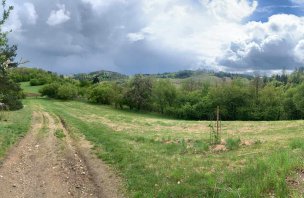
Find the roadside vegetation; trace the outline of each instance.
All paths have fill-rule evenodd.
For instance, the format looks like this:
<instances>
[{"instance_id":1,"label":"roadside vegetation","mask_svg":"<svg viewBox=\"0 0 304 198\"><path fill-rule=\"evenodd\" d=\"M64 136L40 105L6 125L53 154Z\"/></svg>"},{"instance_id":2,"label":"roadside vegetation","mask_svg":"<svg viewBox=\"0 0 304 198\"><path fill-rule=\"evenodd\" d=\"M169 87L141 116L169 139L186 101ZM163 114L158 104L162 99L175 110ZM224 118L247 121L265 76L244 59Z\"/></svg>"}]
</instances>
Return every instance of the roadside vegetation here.
<instances>
[{"instance_id":1,"label":"roadside vegetation","mask_svg":"<svg viewBox=\"0 0 304 198\"><path fill-rule=\"evenodd\" d=\"M24 136L29 129L30 127L32 112L32 110L26 101L26 107L21 110L8 112L9 111L1 111L0 109L0 161L2 160L9 148L10 148L19 140Z\"/></svg>"}]
</instances>

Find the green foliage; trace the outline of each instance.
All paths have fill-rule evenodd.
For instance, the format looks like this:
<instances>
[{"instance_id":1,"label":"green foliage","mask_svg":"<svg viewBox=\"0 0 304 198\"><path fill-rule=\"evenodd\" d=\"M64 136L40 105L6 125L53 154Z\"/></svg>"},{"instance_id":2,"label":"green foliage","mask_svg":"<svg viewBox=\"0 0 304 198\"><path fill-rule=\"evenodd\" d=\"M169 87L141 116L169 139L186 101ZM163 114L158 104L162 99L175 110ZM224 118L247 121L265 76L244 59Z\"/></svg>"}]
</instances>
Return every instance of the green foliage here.
<instances>
[{"instance_id":1,"label":"green foliage","mask_svg":"<svg viewBox=\"0 0 304 198\"><path fill-rule=\"evenodd\" d=\"M103 83L93 86L89 93L88 99L92 102L102 104L111 104L113 99L114 93L112 86L110 83Z\"/></svg>"},{"instance_id":2,"label":"green foliage","mask_svg":"<svg viewBox=\"0 0 304 198\"><path fill-rule=\"evenodd\" d=\"M8 74L7 72L10 68L15 67L19 64L13 62L16 56L17 46L14 45L10 47L7 37L8 32L5 32L1 31L1 30L3 26L7 20L13 8L12 6L7 7L6 5L6 1L4 0L2 2L2 18L0 19L0 102L2 103L10 109L8 110L17 110L22 108L23 106L20 100L23 96L19 85L13 82L8 78Z\"/></svg>"},{"instance_id":3,"label":"green foliage","mask_svg":"<svg viewBox=\"0 0 304 198\"><path fill-rule=\"evenodd\" d=\"M9 78L16 82L26 82L30 81L31 86L35 86L42 85L56 81L60 80L60 78L57 74L47 71L45 71L41 69L31 68L27 68L22 67L18 68L13 68L8 71Z\"/></svg>"},{"instance_id":4,"label":"green foliage","mask_svg":"<svg viewBox=\"0 0 304 198\"><path fill-rule=\"evenodd\" d=\"M38 86L43 85L47 83L47 80L42 78L39 79L35 78L30 80L30 85L33 86Z\"/></svg>"},{"instance_id":5,"label":"green foliage","mask_svg":"<svg viewBox=\"0 0 304 198\"><path fill-rule=\"evenodd\" d=\"M132 108L136 108L138 110L143 110L141 109L147 110L151 109L152 90L153 84L152 79L148 77L145 77L141 75L137 75L131 80L130 85L124 96L125 101L128 106L132 109Z\"/></svg>"},{"instance_id":6,"label":"green foliage","mask_svg":"<svg viewBox=\"0 0 304 198\"><path fill-rule=\"evenodd\" d=\"M304 83L303 83L297 87L295 92L293 96L293 101L297 110L299 110L303 115L304 113Z\"/></svg>"},{"instance_id":7,"label":"green foliage","mask_svg":"<svg viewBox=\"0 0 304 198\"><path fill-rule=\"evenodd\" d=\"M110 81L126 79L128 78L128 76L115 72L101 70L101 71L92 72L88 74L81 73L79 74L75 74L73 77L74 79L79 80L82 84L86 84L87 85L92 83L95 82L94 84L105 81Z\"/></svg>"},{"instance_id":8,"label":"green foliage","mask_svg":"<svg viewBox=\"0 0 304 198\"><path fill-rule=\"evenodd\" d=\"M261 77L257 76L253 78L225 74L226 77L222 79L211 80L212 82L202 80L195 72L190 72L192 76L188 78L178 81L171 79L158 79L154 77L168 77L171 75L136 75L129 80L122 78L116 81L112 79L106 80L106 76L110 76L113 74L105 72L93 73L99 82L100 80L97 74L103 75L102 82L94 84L86 78L84 74L78 75L79 81L72 78L64 77L60 77L55 74L35 69L16 68L11 71L11 78L17 80L24 72L30 81L30 85L38 85L47 83L45 87L41 89L41 94L52 98L69 99L77 98L95 103L113 105L117 108L122 108L127 107L138 110L151 111L171 116L179 119L196 120L214 120L215 114L215 109L220 105L220 114L221 120L271 120L300 119L304 118L304 84L300 84L304 78L304 69L299 69L289 75L284 74L270 77Z\"/></svg>"},{"instance_id":9,"label":"green foliage","mask_svg":"<svg viewBox=\"0 0 304 198\"><path fill-rule=\"evenodd\" d=\"M58 90L60 86L60 84L58 83L53 82L55 83L48 84L41 88L39 91L40 92L42 96L47 96L51 98L56 98L57 96Z\"/></svg>"},{"instance_id":10,"label":"green foliage","mask_svg":"<svg viewBox=\"0 0 304 198\"><path fill-rule=\"evenodd\" d=\"M271 85L266 85L260 92L259 97L256 114L257 118L257 119L264 120L278 120L282 117L283 113L283 104L282 106L283 98L283 91L281 87L275 87Z\"/></svg>"},{"instance_id":11,"label":"green foliage","mask_svg":"<svg viewBox=\"0 0 304 198\"><path fill-rule=\"evenodd\" d=\"M160 80L156 82L155 82L153 86L153 92L152 90L153 99L155 102L156 107L159 112L164 113L165 109L173 106L176 99L177 95L176 87L168 80Z\"/></svg>"},{"instance_id":12,"label":"green foliage","mask_svg":"<svg viewBox=\"0 0 304 198\"><path fill-rule=\"evenodd\" d=\"M76 98L78 95L78 90L76 86L72 84L66 83L68 84L63 84L59 86L56 94L56 98L64 100L70 100Z\"/></svg>"},{"instance_id":13,"label":"green foliage","mask_svg":"<svg viewBox=\"0 0 304 198\"><path fill-rule=\"evenodd\" d=\"M4 105L8 106L9 110L17 110L22 108L23 106L20 99L24 98L23 97L23 95L21 89L19 85L15 83L10 80L5 76L6 77L0 77L0 102L6 104Z\"/></svg>"}]
</instances>

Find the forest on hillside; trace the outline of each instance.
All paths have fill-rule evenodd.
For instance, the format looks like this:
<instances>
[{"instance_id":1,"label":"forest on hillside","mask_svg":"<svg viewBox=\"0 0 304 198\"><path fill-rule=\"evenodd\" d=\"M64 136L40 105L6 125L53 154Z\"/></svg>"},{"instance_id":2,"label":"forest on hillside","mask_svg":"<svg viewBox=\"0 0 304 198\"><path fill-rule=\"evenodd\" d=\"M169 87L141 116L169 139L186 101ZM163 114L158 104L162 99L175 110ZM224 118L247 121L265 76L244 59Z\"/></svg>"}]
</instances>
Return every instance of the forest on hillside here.
<instances>
[{"instance_id":1,"label":"forest on hillside","mask_svg":"<svg viewBox=\"0 0 304 198\"><path fill-rule=\"evenodd\" d=\"M24 82L29 81L31 86L44 85L40 90L42 96L64 100L85 100L92 103L107 105L113 105L114 107L123 109L127 108L133 110L155 112L180 119L197 120L207 120L214 119L214 112L217 106L220 106L221 116L221 120L291 120L304 118L304 68L300 68L289 74L274 75L270 77L263 77L259 76L251 77L232 75L229 77L217 77L213 74L207 74L208 78L197 76L179 79L178 81L172 78L160 78L156 76L136 75L128 77L121 75L123 78L117 78L118 74L115 72L115 79L107 78L88 78L81 79L73 77L66 77L39 69L21 68L10 69L9 76L15 82Z\"/></svg>"}]
</instances>

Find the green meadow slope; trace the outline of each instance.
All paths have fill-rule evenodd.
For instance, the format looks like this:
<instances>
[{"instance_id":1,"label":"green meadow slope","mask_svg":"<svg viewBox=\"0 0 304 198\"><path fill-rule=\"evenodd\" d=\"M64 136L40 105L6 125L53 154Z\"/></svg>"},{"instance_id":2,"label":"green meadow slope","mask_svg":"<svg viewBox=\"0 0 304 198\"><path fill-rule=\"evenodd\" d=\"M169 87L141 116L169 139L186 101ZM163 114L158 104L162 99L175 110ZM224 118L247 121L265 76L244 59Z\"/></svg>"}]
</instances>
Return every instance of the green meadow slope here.
<instances>
[{"instance_id":1,"label":"green meadow slope","mask_svg":"<svg viewBox=\"0 0 304 198\"><path fill-rule=\"evenodd\" d=\"M303 131L304 121L252 122L222 122L222 138L227 143L213 147L209 147L210 132L209 121L183 121L160 117L156 115L117 110L107 106L98 106L76 101L66 102L43 99L26 99L26 109L19 112L21 114L28 110L29 106L38 105L46 111L61 117L72 134L81 134L94 144L93 152L104 161L114 167L123 180L127 193L131 197L249 197L272 196L280 197L295 196L301 196L304 188L302 178L304 146ZM2 146L7 144L0 139ZM1 122L1 127L5 127L5 123Z\"/></svg>"}]
</instances>

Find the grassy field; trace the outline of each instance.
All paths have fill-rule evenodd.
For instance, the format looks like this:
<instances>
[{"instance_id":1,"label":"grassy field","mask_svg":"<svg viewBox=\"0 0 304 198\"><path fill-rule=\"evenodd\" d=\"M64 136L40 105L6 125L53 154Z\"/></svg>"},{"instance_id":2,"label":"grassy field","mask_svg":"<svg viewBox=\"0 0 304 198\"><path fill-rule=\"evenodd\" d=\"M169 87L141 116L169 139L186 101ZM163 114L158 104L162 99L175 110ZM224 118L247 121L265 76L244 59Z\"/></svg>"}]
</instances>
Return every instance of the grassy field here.
<instances>
[{"instance_id":1,"label":"grassy field","mask_svg":"<svg viewBox=\"0 0 304 198\"><path fill-rule=\"evenodd\" d=\"M29 100L25 103L25 107L22 110L18 111L10 112L6 112L0 111L0 160L2 160L6 153L8 149L18 141L28 130L30 126L31 116L32 108L31 110L31 105L28 104Z\"/></svg>"},{"instance_id":2,"label":"grassy field","mask_svg":"<svg viewBox=\"0 0 304 198\"><path fill-rule=\"evenodd\" d=\"M163 118L155 115L116 110L107 106L99 106L75 101L67 102L43 99L28 99L25 103L39 105L45 110L58 115L65 121L72 132L83 134L86 138L94 144L94 151L102 159L116 169L123 179L129 197L247 197L274 196L278 197L295 196L301 197L304 187L300 179L303 166L304 143L303 136L304 121L254 122L222 122L222 139L226 140L226 151L218 151L209 146L210 129L208 121L185 121ZM18 113L23 114L26 109ZM243 145L239 145L239 139Z\"/></svg>"},{"instance_id":3,"label":"grassy field","mask_svg":"<svg viewBox=\"0 0 304 198\"><path fill-rule=\"evenodd\" d=\"M21 87L23 90L25 94L39 94L39 90L42 86L43 87L43 85L41 86L31 86L29 82L23 82L19 84L21 85Z\"/></svg>"}]
</instances>

